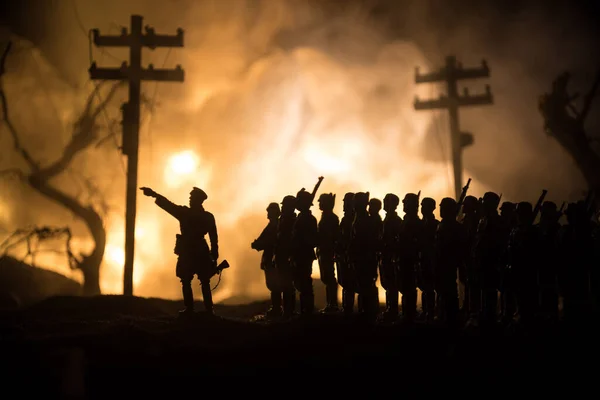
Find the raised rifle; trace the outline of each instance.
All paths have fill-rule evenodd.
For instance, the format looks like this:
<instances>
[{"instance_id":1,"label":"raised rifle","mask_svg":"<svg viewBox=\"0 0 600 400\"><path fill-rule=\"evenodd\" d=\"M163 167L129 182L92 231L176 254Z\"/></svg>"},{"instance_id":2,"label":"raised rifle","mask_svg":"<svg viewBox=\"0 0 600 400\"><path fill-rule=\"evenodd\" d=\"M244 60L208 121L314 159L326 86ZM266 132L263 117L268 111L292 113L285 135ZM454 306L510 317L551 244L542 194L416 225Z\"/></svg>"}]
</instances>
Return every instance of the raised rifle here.
<instances>
[{"instance_id":1,"label":"raised rifle","mask_svg":"<svg viewBox=\"0 0 600 400\"><path fill-rule=\"evenodd\" d=\"M312 193L311 193L313 201L315 197L322 182L324 178L325 177L321 176L318 179L318 181L314 187Z\"/></svg>"},{"instance_id":2,"label":"raised rifle","mask_svg":"<svg viewBox=\"0 0 600 400\"><path fill-rule=\"evenodd\" d=\"M547 190L542 190L542 193L538 199L538 200L533 210L532 220L531 220L530 224L534 223L542 207L542 205L547 194Z\"/></svg>"},{"instance_id":3,"label":"raised rifle","mask_svg":"<svg viewBox=\"0 0 600 400\"><path fill-rule=\"evenodd\" d=\"M461 209L465 199L467 195L468 190L470 186L471 180L471 178L469 178L466 184L462 189L462 191L458 200L457 201L457 217L460 215Z\"/></svg>"}]
</instances>

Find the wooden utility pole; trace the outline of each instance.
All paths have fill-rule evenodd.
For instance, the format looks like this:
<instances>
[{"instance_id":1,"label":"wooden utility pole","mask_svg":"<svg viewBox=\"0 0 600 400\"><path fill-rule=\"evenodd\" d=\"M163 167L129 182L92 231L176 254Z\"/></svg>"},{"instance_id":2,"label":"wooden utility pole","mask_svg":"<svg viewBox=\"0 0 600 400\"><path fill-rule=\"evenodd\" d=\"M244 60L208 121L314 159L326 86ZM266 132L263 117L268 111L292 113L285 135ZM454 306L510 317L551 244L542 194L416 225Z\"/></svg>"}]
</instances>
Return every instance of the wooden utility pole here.
<instances>
[{"instance_id":1,"label":"wooden utility pole","mask_svg":"<svg viewBox=\"0 0 600 400\"><path fill-rule=\"evenodd\" d=\"M98 68L94 61L89 70L91 80L112 80L127 81L129 86L129 100L122 106L123 128L122 152L128 158L127 167L126 209L124 282L123 295L133 295L133 264L134 258L138 165L141 81L159 81L184 82L184 71L179 65L174 69L155 69L151 63L147 68L142 68L141 61L142 49L146 47L153 50L159 47L184 47L183 30L179 28L176 35L157 35L152 27L145 26L145 34L142 30L143 17L138 15L131 15L131 32L127 33L127 28L123 28L120 36L100 35L98 28L92 31L94 44L99 47L128 47L130 51L129 66L126 61L118 68Z\"/></svg>"},{"instance_id":2,"label":"wooden utility pole","mask_svg":"<svg viewBox=\"0 0 600 400\"><path fill-rule=\"evenodd\" d=\"M485 78L490 76L490 71L484 59L480 68L463 68L461 64L456 62L455 56L447 56L446 65L438 71L426 74L420 74L417 66L416 71L416 83L438 83L445 82L447 86L447 96L442 95L437 99L426 100L422 101L416 98L414 104L415 110L422 110L445 109L449 111L452 157L454 173L454 186L456 199L460 198L462 187L462 152L463 148L473 144L474 140L472 133L460 132L459 116L458 111L460 107L493 104L493 98L490 87L486 84L486 93L482 95L470 95L465 87L463 96L458 94L457 84L459 80Z\"/></svg>"}]
</instances>

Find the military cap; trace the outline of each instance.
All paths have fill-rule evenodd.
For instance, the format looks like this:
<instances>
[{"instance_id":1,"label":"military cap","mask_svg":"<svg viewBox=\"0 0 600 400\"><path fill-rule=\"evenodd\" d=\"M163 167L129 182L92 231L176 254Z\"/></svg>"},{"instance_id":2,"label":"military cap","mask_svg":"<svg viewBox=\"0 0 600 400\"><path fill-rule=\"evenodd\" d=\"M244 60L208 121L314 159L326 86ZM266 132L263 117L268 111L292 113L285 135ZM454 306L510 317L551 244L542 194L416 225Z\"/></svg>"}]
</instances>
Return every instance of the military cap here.
<instances>
[{"instance_id":1,"label":"military cap","mask_svg":"<svg viewBox=\"0 0 600 400\"><path fill-rule=\"evenodd\" d=\"M201 189L197 187L193 187L192 191L190 192L190 196L191 196L198 199L199 201L203 201L207 199L208 197L206 193Z\"/></svg>"}]
</instances>

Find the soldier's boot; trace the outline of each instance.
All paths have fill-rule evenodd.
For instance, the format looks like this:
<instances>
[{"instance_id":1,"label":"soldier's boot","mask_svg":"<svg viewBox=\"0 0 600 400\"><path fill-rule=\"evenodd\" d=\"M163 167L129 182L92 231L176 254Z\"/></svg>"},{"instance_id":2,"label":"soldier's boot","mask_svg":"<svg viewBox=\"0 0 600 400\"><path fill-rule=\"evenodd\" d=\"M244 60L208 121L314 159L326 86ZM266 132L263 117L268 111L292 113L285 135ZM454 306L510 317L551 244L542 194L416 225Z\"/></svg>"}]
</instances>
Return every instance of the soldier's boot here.
<instances>
[{"instance_id":1,"label":"soldier's boot","mask_svg":"<svg viewBox=\"0 0 600 400\"><path fill-rule=\"evenodd\" d=\"M280 317L282 314L282 294L279 292L271 292L271 306L267 312L267 317Z\"/></svg>"},{"instance_id":2,"label":"soldier's boot","mask_svg":"<svg viewBox=\"0 0 600 400\"><path fill-rule=\"evenodd\" d=\"M410 291L403 293L402 298L402 309L403 321L406 322L411 323L415 321L417 312L416 306L417 304L417 293L415 289L414 291Z\"/></svg>"},{"instance_id":3,"label":"soldier's boot","mask_svg":"<svg viewBox=\"0 0 600 400\"><path fill-rule=\"evenodd\" d=\"M205 314L210 315L214 315L213 304L212 293L210 285L210 281L206 281L206 282L201 283L202 292L203 296L203 301L205 310Z\"/></svg>"},{"instance_id":4,"label":"soldier's boot","mask_svg":"<svg viewBox=\"0 0 600 400\"><path fill-rule=\"evenodd\" d=\"M314 293L312 292L303 292L305 293L300 293L300 305L301 315L308 316L308 315L312 315L314 311Z\"/></svg>"},{"instance_id":5,"label":"soldier's boot","mask_svg":"<svg viewBox=\"0 0 600 400\"><path fill-rule=\"evenodd\" d=\"M426 320L428 323L433 322L435 314L436 304L436 295L435 291L431 290L424 293L425 297L426 297L425 312Z\"/></svg>"},{"instance_id":6,"label":"soldier's boot","mask_svg":"<svg viewBox=\"0 0 600 400\"><path fill-rule=\"evenodd\" d=\"M193 293L191 285L191 282L182 283L182 290L184 306L185 308L179 312L181 316L182 315L188 315L193 313L194 309L194 302Z\"/></svg>"},{"instance_id":7,"label":"soldier's boot","mask_svg":"<svg viewBox=\"0 0 600 400\"><path fill-rule=\"evenodd\" d=\"M342 293L342 301L343 311L345 315L351 315L354 311L355 294L352 292L346 289L344 289Z\"/></svg>"},{"instance_id":8,"label":"soldier's boot","mask_svg":"<svg viewBox=\"0 0 600 400\"><path fill-rule=\"evenodd\" d=\"M388 290L386 293L386 308L383 314L384 320L389 321L393 321L398 318L399 298L398 291L392 290Z\"/></svg>"},{"instance_id":9,"label":"soldier's boot","mask_svg":"<svg viewBox=\"0 0 600 400\"><path fill-rule=\"evenodd\" d=\"M284 318L290 318L294 315L296 304L296 294L294 290L287 290L283 292L283 314Z\"/></svg>"},{"instance_id":10,"label":"soldier's boot","mask_svg":"<svg viewBox=\"0 0 600 400\"><path fill-rule=\"evenodd\" d=\"M331 284L326 287L327 307L325 307L329 310L327 311L334 312L338 311L338 287L337 283L335 284Z\"/></svg>"}]
</instances>

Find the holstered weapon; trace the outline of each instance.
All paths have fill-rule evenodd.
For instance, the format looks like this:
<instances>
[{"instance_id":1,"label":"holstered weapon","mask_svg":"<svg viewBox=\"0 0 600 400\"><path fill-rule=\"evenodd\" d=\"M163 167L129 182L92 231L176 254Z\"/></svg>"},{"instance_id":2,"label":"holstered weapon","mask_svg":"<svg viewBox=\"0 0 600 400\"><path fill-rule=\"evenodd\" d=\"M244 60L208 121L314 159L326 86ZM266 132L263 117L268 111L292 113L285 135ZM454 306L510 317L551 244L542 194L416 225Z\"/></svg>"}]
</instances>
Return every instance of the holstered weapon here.
<instances>
[{"instance_id":1,"label":"holstered weapon","mask_svg":"<svg viewBox=\"0 0 600 400\"><path fill-rule=\"evenodd\" d=\"M460 215L461 209L467 194L472 179L470 178L469 178L466 184L462 189L462 191L458 200L457 201L457 217Z\"/></svg>"},{"instance_id":2,"label":"holstered weapon","mask_svg":"<svg viewBox=\"0 0 600 400\"><path fill-rule=\"evenodd\" d=\"M538 199L538 200L533 210L532 221L531 219L530 224L534 223L542 207L542 205L547 194L547 190L542 190L542 193Z\"/></svg>"}]
</instances>

